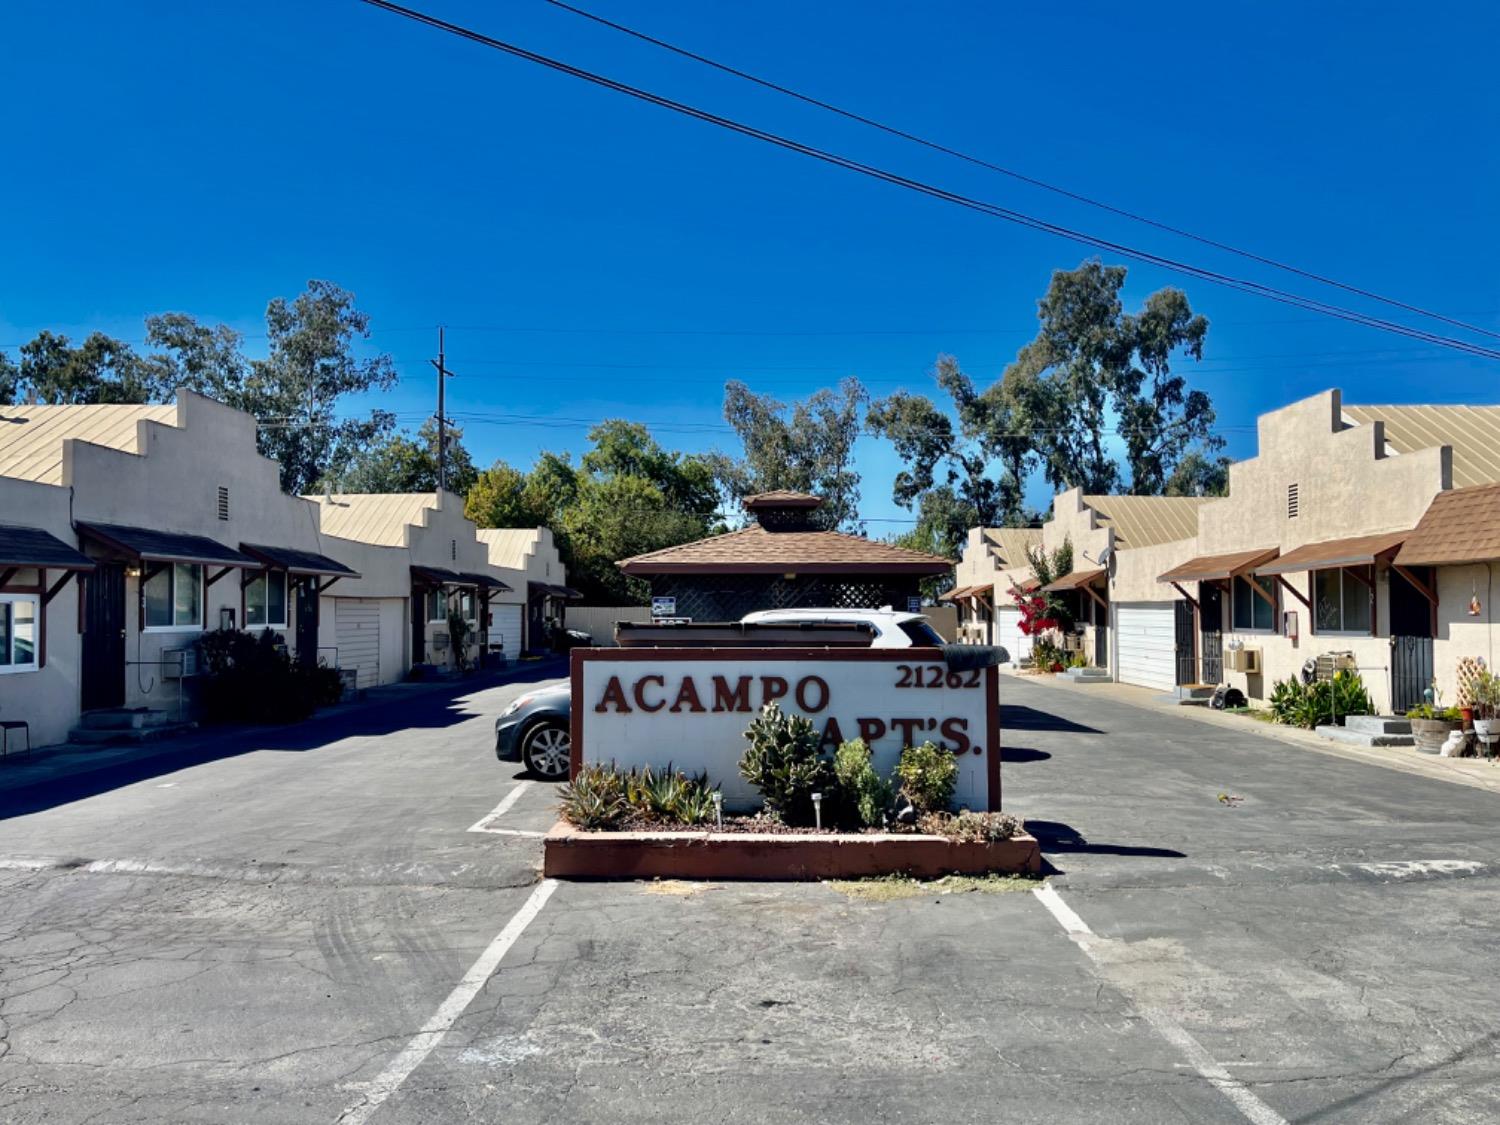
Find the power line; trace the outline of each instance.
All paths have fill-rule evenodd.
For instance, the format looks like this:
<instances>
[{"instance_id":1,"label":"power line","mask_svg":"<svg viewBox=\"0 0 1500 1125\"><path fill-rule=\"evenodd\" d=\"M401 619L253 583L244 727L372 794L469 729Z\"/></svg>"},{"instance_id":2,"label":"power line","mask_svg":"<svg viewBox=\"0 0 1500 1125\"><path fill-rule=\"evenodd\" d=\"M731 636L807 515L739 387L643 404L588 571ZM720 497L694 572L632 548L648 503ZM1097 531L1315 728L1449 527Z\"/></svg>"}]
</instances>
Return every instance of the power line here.
<instances>
[{"instance_id":1,"label":"power line","mask_svg":"<svg viewBox=\"0 0 1500 1125\"><path fill-rule=\"evenodd\" d=\"M1256 282L1207 269L1076 230L828 151L641 89L386 0L361 0L362 3L564 74L756 140L943 201L1084 245L1301 309L1490 359L1500 359L1499 350L1436 334Z\"/></svg>"},{"instance_id":2,"label":"power line","mask_svg":"<svg viewBox=\"0 0 1500 1125\"><path fill-rule=\"evenodd\" d=\"M1334 288L1492 338L1500 339L1500 333L1305 269L1163 222L1020 172L841 107L723 63L560 0L544 0L555 7L719 71L895 137L1103 211Z\"/></svg>"}]
</instances>

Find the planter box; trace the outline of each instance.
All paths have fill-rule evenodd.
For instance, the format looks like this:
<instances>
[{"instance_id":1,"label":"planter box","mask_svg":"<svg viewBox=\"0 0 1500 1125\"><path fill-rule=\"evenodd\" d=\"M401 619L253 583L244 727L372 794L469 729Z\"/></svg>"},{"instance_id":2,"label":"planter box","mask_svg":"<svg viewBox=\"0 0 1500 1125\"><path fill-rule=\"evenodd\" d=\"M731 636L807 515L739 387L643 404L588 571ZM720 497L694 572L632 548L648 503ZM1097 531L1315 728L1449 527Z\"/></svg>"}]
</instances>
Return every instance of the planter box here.
<instances>
[{"instance_id":1,"label":"planter box","mask_svg":"<svg viewBox=\"0 0 1500 1125\"><path fill-rule=\"evenodd\" d=\"M709 831L615 832L582 831L560 821L544 838L544 877L631 879L645 878L728 879L796 881L898 874L927 878L951 874L1040 873L1041 856L1036 838L1024 834L996 843L957 843L940 836L913 834L784 834L718 833Z\"/></svg>"},{"instance_id":2,"label":"planter box","mask_svg":"<svg viewBox=\"0 0 1500 1125\"><path fill-rule=\"evenodd\" d=\"M1443 720L1410 719L1411 727L1417 751L1437 755L1451 731L1459 729L1459 723Z\"/></svg>"}]
</instances>

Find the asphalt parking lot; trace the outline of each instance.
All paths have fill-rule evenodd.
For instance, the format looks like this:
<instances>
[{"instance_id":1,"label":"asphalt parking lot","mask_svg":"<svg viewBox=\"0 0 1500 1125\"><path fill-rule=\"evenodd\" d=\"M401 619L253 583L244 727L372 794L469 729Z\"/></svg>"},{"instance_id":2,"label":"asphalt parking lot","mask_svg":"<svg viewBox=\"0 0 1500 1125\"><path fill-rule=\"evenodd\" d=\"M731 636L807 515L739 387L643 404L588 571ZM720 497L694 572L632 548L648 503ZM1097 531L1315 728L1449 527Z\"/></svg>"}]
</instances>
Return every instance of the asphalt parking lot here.
<instances>
[{"instance_id":1,"label":"asphalt parking lot","mask_svg":"<svg viewBox=\"0 0 1500 1125\"><path fill-rule=\"evenodd\" d=\"M433 696L231 755L175 760L48 801L26 792L0 798L0 1119L19 1122L847 1121L1482 1122L1500 1120L1500 987L1487 966L1500 934L1494 795L1319 754L1014 678L1002 680L1006 806L1030 818L1055 870L1047 888L871 900L828 885L539 883L536 870L554 795L490 755L492 717L526 684Z\"/></svg>"}]
</instances>

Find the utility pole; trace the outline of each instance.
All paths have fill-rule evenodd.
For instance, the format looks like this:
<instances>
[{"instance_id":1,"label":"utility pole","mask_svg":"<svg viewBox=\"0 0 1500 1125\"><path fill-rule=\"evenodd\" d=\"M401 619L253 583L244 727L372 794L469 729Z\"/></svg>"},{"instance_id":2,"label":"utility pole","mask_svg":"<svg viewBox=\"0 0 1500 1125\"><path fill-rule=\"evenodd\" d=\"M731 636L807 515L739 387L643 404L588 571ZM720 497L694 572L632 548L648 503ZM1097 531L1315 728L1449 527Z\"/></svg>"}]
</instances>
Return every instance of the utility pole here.
<instances>
[{"instance_id":1,"label":"utility pole","mask_svg":"<svg viewBox=\"0 0 1500 1125\"><path fill-rule=\"evenodd\" d=\"M439 326L439 356L433 363L438 373L437 402L437 435L438 484L440 492L446 488L446 426L445 403L445 382L448 374L445 367L445 326Z\"/></svg>"}]
</instances>

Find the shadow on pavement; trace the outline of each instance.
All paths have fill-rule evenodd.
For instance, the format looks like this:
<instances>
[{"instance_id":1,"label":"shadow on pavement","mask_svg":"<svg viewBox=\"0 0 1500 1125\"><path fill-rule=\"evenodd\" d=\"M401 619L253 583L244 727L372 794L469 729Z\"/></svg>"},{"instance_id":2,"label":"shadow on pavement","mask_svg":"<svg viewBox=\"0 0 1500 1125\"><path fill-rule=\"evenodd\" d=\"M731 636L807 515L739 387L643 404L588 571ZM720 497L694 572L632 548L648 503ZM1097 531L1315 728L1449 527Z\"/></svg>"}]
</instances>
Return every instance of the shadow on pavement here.
<instances>
[{"instance_id":1,"label":"shadow on pavement","mask_svg":"<svg viewBox=\"0 0 1500 1125\"><path fill-rule=\"evenodd\" d=\"M1077 830L1066 824L1052 821L1026 819L1026 828L1038 841L1043 853L1072 854L1093 854L1127 856L1150 858L1186 858L1186 853L1171 849L1143 846L1088 842Z\"/></svg>"},{"instance_id":2,"label":"shadow on pavement","mask_svg":"<svg viewBox=\"0 0 1500 1125\"><path fill-rule=\"evenodd\" d=\"M1001 758L1004 765L1042 761L1048 760L1053 756L1045 751L1023 747L1010 747L1002 745Z\"/></svg>"},{"instance_id":3,"label":"shadow on pavement","mask_svg":"<svg viewBox=\"0 0 1500 1125\"><path fill-rule=\"evenodd\" d=\"M364 704L322 712L302 722L280 727L206 727L167 741L130 748L127 755L110 764L91 764L86 761L90 753L103 757L120 751L118 747L103 747L63 763L59 756L45 755L0 768L0 820L42 811L193 766L257 751L309 752L348 738L380 736L412 729L439 729L470 720L477 715L461 698L503 684L525 684L555 679L568 673L566 664L547 662L497 676L479 676L431 687L399 692ZM492 738L486 733L472 749L486 756L492 755Z\"/></svg>"},{"instance_id":4,"label":"shadow on pavement","mask_svg":"<svg viewBox=\"0 0 1500 1125\"><path fill-rule=\"evenodd\" d=\"M1050 712L1038 710L1027 706L1001 703L1001 721L1002 737L1005 730L1028 730L1073 733L1104 733L1097 729L1070 720Z\"/></svg>"}]
</instances>

